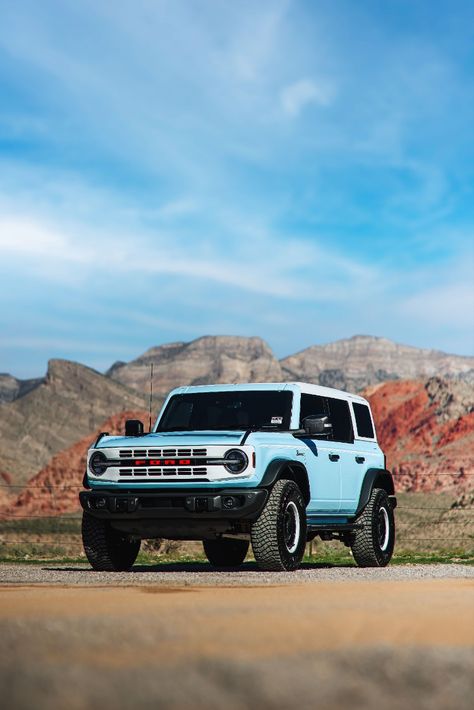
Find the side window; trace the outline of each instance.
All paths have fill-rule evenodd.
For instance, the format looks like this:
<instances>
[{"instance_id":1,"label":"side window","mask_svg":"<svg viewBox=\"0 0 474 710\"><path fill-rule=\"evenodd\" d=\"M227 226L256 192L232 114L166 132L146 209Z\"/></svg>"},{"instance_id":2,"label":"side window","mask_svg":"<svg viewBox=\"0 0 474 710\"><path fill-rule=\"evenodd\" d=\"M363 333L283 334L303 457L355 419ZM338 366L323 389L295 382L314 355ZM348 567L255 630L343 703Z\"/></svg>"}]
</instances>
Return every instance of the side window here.
<instances>
[{"instance_id":1,"label":"side window","mask_svg":"<svg viewBox=\"0 0 474 710\"><path fill-rule=\"evenodd\" d=\"M340 399L327 398L330 419L333 427L332 437L329 437L334 441L353 443L354 440L352 424L348 402L346 400Z\"/></svg>"},{"instance_id":2,"label":"side window","mask_svg":"<svg viewBox=\"0 0 474 710\"><path fill-rule=\"evenodd\" d=\"M327 414L327 407L326 409L324 398L320 396L303 393L301 394L300 417L300 426L302 425L302 421L308 416L313 415L323 415Z\"/></svg>"},{"instance_id":3,"label":"side window","mask_svg":"<svg viewBox=\"0 0 474 710\"><path fill-rule=\"evenodd\" d=\"M369 407L364 404L352 402L358 435L361 437L374 438L374 431L371 419Z\"/></svg>"}]
</instances>

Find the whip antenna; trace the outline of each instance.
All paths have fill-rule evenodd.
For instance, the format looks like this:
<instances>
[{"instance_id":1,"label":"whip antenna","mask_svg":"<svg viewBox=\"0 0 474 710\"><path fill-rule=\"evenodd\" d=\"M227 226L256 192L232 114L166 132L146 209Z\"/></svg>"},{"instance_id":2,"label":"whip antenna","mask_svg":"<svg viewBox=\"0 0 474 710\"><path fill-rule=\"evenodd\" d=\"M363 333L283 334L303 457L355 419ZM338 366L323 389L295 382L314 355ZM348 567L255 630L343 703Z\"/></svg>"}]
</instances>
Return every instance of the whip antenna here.
<instances>
[{"instance_id":1,"label":"whip antenna","mask_svg":"<svg viewBox=\"0 0 474 710\"><path fill-rule=\"evenodd\" d=\"M150 387L149 408L149 432L151 432L152 412L153 389L153 371L154 367L153 363L151 363L150 368Z\"/></svg>"}]
</instances>

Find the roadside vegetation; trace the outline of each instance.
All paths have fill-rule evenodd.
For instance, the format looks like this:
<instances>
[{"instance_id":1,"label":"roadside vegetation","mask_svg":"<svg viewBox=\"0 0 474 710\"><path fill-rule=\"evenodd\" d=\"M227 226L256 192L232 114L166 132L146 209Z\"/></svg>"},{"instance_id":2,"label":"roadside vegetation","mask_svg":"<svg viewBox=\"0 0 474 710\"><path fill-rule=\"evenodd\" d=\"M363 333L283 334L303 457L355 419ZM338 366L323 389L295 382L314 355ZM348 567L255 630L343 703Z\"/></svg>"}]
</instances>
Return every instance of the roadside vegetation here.
<instances>
[{"instance_id":1,"label":"roadside vegetation","mask_svg":"<svg viewBox=\"0 0 474 710\"><path fill-rule=\"evenodd\" d=\"M425 563L462 563L474 564L474 506L452 508L455 498L448 494L404 493L398 495L399 505L396 512L397 528L397 542L392 564ZM48 562L87 563L82 547L80 531L81 525L80 514L66 516L49 518L28 517L0 521L0 562L44 563ZM164 540L144 542L136 564L141 565L160 565L182 563L208 564L200 543L192 542L179 543ZM318 539L307 545L304 564L330 565L354 565L350 550L337 542L323 542ZM249 554L248 563L253 561Z\"/></svg>"}]
</instances>

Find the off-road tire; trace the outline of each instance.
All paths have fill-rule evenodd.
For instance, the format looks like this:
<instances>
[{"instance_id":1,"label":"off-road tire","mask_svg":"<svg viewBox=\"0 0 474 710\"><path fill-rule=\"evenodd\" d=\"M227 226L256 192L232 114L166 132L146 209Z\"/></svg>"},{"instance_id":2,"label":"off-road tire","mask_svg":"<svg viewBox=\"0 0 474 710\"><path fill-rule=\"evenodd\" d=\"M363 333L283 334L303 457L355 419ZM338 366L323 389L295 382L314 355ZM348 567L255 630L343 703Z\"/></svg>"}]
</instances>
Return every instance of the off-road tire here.
<instances>
[{"instance_id":1,"label":"off-road tire","mask_svg":"<svg viewBox=\"0 0 474 710\"><path fill-rule=\"evenodd\" d=\"M99 571L127 571L133 566L140 548L141 541L132 539L124 533L113 529L108 521L96 518L84 512L82 520L82 537L84 549L88 560L94 570Z\"/></svg>"},{"instance_id":2,"label":"off-road tire","mask_svg":"<svg viewBox=\"0 0 474 710\"><path fill-rule=\"evenodd\" d=\"M213 567L220 568L231 568L239 567L243 562L247 554L249 547L249 541L236 539L224 538L218 539L208 539L203 541L204 551L208 560Z\"/></svg>"},{"instance_id":3,"label":"off-road tire","mask_svg":"<svg viewBox=\"0 0 474 710\"><path fill-rule=\"evenodd\" d=\"M260 569L272 571L290 571L298 568L304 553L307 535L306 524L306 506L301 492L297 484L290 480L282 479L275 483L263 510L256 522L251 527L251 543L256 562ZM294 516L294 538L289 537L288 527L289 515ZM299 518L296 524L296 514ZM291 539L293 544L288 544Z\"/></svg>"},{"instance_id":4,"label":"off-road tire","mask_svg":"<svg viewBox=\"0 0 474 710\"><path fill-rule=\"evenodd\" d=\"M395 542L395 524L393 510L387 493L384 489L373 488L368 504L356 521L364 527L356 531L354 541L351 547L354 559L359 567L384 567L389 563L392 556Z\"/></svg>"}]
</instances>

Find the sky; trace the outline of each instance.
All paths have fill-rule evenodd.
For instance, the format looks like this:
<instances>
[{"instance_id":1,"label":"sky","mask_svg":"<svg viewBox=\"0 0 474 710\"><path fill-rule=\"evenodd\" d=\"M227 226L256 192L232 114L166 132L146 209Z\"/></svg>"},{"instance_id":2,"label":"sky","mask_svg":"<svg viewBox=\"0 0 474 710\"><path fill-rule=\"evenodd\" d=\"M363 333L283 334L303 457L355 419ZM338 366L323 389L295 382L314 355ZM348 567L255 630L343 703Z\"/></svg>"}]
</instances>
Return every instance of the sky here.
<instances>
[{"instance_id":1,"label":"sky","mask_svg":"<svg viewBox=\"0 0 474 710\"><path fill-rule=\"evenodd\" d=\"M403 343L468 355L474 354L474 4L466 0L307 1L113 0L0 0L0 370L23 378L43 375L50 357L64 357L104 370L117 360L130 360L154 345L212 334L259 335L282 357L312 345L360 334L382 336Z\"/></svg>"}]
</instances>

